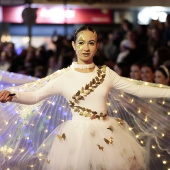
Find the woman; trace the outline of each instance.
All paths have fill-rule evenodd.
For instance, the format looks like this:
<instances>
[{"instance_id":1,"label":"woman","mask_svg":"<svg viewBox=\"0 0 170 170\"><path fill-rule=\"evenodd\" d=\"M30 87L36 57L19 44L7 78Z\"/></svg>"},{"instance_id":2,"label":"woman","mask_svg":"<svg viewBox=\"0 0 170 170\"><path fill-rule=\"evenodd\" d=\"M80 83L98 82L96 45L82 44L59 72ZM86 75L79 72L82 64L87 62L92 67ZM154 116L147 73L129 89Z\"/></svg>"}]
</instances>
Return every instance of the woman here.
<instances>
[{"instance_id":1,"label":"woman","mask_svg":"<svg viewBox=\"0 0 170 170\"><path fill-rule=\"evenodd\" d=\"M7 138L5 145L2 151L12 149L14 160L18 161L18 167L30 168L50 170L98 170L139 170L146 168L145 161L145 151L134 137L127 124L119 118L112 118L107 115L107 109L106 100L109 92L113 87L114 93L114 97L116 97L116 89L141 97L170 97L170 90L141 85L137 85L129 81L122 78L106 66L98 67L93 63L93 58L97 50L98 45L97 40L97 33L91 28L87 26L81 26L75 33L75 38L72 44L77 56L77 63L72 63L71 66L52 75L46 79L43 79L32 84L28 84L26 88L22 86L17 89L4 90L0 92L0 101L4 103L10 101L30 105L34 104L56 94L60 94L64 96L68 102L72 113L72 120L67 121L56 128L49 135L44 137L44 142L39 142L40 138L45 135L46 130L38 131L37 126L39 120L34 114L43 116L43 123L39 126L40 130L44 127L49 120L45 118L46 111L53 112L47 108L54 102L48 99L44 102L37 105L32 110L31 116L26 115L25 118L21 112L21 117L24 121L23 131L30 127L31 130L15 141ZM33 89L29 91L23 91L31 86L34 87L41 85L37 90ZM26 105L19 105L18 109L23 111L27 109ZM22 152L21 157L17 151L19 147ZM30 141L31 135L35 137ZM33 125L32 119L36 120ZM53 119L54 120L57 113L55 113ZM117 107L121 107L121 102ZM30 161L35 161L33 165ZM35 149L31 151L30 147ZM124 99L121 95L122 102ZM24 161L26 165L22 165ZM156 92L152 93L153 89ZM15 131L15 136L18 131ZM25 141L27 138L29 142ZM60 108L61 111L64 107ZM2 165L5 167L5 163Z\"/></svg>"},{"instance_id":2,"label":"woman","mask_svg":"<svg viewBox=\"0 0 170 170\"><path fill-rule=\"evenodd\" d=\"M142 65L141 68L141 77L142 81L153 83L154 81L154 74L155 70L152 64L146 63Z\"/></svg>"},{"instance_id":3,"label":"woman","mask_svg":"<svg viewBox=\"0 0 170 170\"><path fill-rule=\"evenodd\" d=\"M130 78L137 80L141 80L141 65L139 63L135 63L131 65L130 68Z\"/></svg>"},{"instance_id":4,"label":"woman","mask_svg":"<svg viewBox=\"0 0 170 170\"><path fill-rule=\"evenodd\" d=\"M155 83L159 84L168 85L169 85L170 75L168 67L164 65L162 65L156 69L155 74L155 78L154 79Z\"/></svg>"}]
</instances>

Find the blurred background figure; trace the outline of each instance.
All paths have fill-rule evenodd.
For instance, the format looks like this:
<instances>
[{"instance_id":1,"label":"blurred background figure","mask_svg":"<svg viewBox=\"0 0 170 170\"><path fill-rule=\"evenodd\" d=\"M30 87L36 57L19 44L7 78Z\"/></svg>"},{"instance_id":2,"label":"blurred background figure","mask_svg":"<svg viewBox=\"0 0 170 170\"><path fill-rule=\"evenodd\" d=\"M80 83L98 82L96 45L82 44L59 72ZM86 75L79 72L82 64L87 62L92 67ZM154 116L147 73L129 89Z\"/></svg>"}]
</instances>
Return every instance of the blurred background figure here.
<instances>
[{"instance_id":1,"label":"blurred background figure","mask_svg":"<svg viewBox=\"0 0 170 170\"><path fill-rule=\"evenodd\" d=\"M52 56L49 58L47 72L47 75L49 75L53 73L61 68L61 61L58 61L60 60L56 58L58 57Z\"/></svg>"},{"instance_id":2,"label":"blurred background figure","mask_svg":"<svg viewBox=\"0 0 170 170\"><path fill-rule=\"evenodd\" d=\"M1 51L0 54L0 70L3 70L8 71L9 67L10 67L11 63L9 59L8 54L6 51Z\"/></svg>"},{"instance_id":3,"label":"blurred background figure","mask_svg":"<svg viewBox=\"0 0 170 170\"><path fill-rule=\"evenodd\" d=\"M154 83L154 74L155 70L152 64L146 63L142 65L141 70L141 78L142 80L147 82Z\"/></svg>"},{"instance_id":4,"label":"blurred background figure","mask_svg":"<svg viewBox=\"0 0 170 170\"><path fill-rule=\"evenodd\" d=\"M155 83L159 84L168 85L169 85L170 81L170 71L169 67L165 66L166 65L162 65L158 67L155 72L155 78L154 79Z\"/></svg>"},{"instance_id":5,"label":"blurred background figure","mask_svg":"<svg viewBox=\"0 0 170 170\"><path fill-rule=\"evenodd\" d=\"M157 48L154 53L152 60L154 68L156 69L165 62L170 59L170 50L166 47L159 47L161 48Z\"/></svg>"},{"instance_id":6,"label":"blurred background figure","mask_svg":"<svg viewBox=\"0 0 170 170\"><path fill-rule=\"evenodd\" d=\"M123 62L121 63L116 63L114 66L113 70L119 75L125 77L129 77L130 69L128 64Z\"/></svg>"},{"instance_id":7,"label":"blurred background figure","mask_svg":"<svg viewBox=\"0 0 170 170\"><path fill-rule=\"evenodd\" d=\"M137 80L141 80L141 65L139 63L135 63L131 65L130 70L130 78Z\"/></svg>"}]
</instances>

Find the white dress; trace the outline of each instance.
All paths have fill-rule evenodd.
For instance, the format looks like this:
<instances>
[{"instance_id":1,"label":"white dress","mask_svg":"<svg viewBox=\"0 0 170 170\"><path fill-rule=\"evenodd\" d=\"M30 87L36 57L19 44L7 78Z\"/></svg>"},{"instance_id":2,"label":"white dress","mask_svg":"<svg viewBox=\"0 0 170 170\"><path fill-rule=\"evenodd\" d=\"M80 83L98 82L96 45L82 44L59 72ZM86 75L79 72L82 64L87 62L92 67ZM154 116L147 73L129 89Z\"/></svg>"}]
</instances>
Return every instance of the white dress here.
<instances>
[{"instance_id":1,"label":"white dress","mask_svg":"<svg viewBox=\"0 0 170 170\"><path fill-rule=\"evenodd\" d=\"M108 94L111 88L119 89L125 92L141 97L166 97L170 96L170 90L156 89L153 94L154 87L139 86L129 82L120 77L113 71L107 67L101 67L102 72L99 72L97 65L92 73L83 73L76 71L71 67L64 71L60 75L45 86L34 92L23 92L15 91L16 95L12 101L25 104L33 104L44 99L56 94L61 94L66 98L70 105L72 113L72 119L65 122L58 126L46 140L44 143L51 143L46 157L43 161L41 169L46 170L142 170L146 169L146 164L145 159L146 153L145 149L139 143L125 121L107 116L107 107L106 102ZM41 150L43 150L43 144L39 148L37 152L41 155ZM51 136L53 136L53 141L51 142Z\"/></svg>"}]
</instances>

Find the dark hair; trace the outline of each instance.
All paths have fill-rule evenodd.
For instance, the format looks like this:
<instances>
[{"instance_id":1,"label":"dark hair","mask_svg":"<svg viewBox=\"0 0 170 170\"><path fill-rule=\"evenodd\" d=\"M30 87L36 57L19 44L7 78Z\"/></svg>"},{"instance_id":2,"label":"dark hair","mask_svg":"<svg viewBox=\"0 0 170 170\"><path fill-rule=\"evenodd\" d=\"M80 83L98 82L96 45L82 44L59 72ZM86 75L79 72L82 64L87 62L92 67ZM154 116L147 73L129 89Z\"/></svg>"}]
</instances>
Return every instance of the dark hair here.
<instances>
[{"instance_id":1,"label":"dark hair","mask_svg":"<svg viewBox=\"0 0 170 170\"><path fill-rule=\"evenodd\" d=\"M130 65L131 66L138 66L141 70L142 64L141 62L140 62L135 62Z\"/></svg>"},{"instance_id":2,"label":"dark hair","mask_svg":"<svg viewBox=\"0 0 170 170\"><path fill-rule=\"evenodd\" d=\"M150 63L143 63L141 66L141 68L145 67L149 67L152 71L154 74L155 70L154 66Z\"/></svg>"},{"instance_id":3,"label":"dark hair","mask_svg":"<svg viewBox=\"0 0 170 170\"><path fill-rule=\"evenodd\" d=\"M116 63L116 64L121 70L121 76L125 77L129 77L130 67L128 63L126 62L119 62L121 63Z\"/></svg>"},{"instance_id":4,"label":"dark hair","mask_svg":"<svg viewBox=\"0 0 170 170\"><path fill-rule=\"evenodd\" d=\"M88 30L94 33L96 33L96 37L97 36L97 33L92 27L84 25L85 26L82 26L76 29L75 33L74 34L74 42L76 42L77 36L78 33L84 30ZM98 37L95 38L99 39L98 38Z\"/></svg>"},{"instance_id":5,"label":"dark hair","mask_svg":"<svg viewBox=\"0 0 170 170\"><path fill-rule=\"evenodd\" d=\"M162 64L164 64L162 63L169 59L170 55L170 52L168 48L166 47L161 47L156 50L158 54L158 66Z\"/></svg>"}]
</instances>

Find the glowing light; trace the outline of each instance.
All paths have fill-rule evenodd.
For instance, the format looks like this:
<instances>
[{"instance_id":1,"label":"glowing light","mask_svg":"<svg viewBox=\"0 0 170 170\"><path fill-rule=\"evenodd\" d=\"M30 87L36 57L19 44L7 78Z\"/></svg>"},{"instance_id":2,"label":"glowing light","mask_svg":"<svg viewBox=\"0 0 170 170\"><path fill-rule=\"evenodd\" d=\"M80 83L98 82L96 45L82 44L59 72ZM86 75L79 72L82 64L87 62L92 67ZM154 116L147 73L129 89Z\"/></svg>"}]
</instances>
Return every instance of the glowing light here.
<instances>
[{"instance_id":1,"label":"glowing light","mask_svg":"<svg viewBox=\"0 0 170 170\"><path fill-rule=\"evenodd\" d=\"M157 128L157 126L154 126L155 131Z\"/></svg>"},{"instance_id":2,"label":"glowing light","mask_svg":"<svg viewBox=\"0 0 170 170\"><path fill-rule=\"evenodd\" d=\"M20 152L24 152L24 149L20 149Z\"/></svg>"},{"instance_id":3,"label":"glowing light","mask_svg":"<svg viewBox=\"0 0 170 170\"><path fill-rule=\"evenodd\" d=\"M144 141L142 140L139 142L142 144L144 144Z\"/></svg>"},{"instance_id":4,"label":"glowing light","mask_svg":"<svg viewBox=\"0 0 170 170\"><path fill-rule=\"evenodd\" d=\"M165 101L162 101L162 105L166 104L165 103Z\"/></svg>"},{"instance_id":5,"label":"glowing light","mask_svg":"<svg viewBox=\"0 0 170 170\"><path fill-rule=\"evenodd\" d=\"M136 135L136 138L139 138L140 136L141 135Z\"/></svg>"},{"instance_id":6,"label":"glowing light","mask_svg":"<svg viewBox=\"0 0 170 170\"><path fill-rule=\"evenodd\" d=\"M133 103L134 101L134 99L132 99L131 98L130 103Z\"/></svg>"},{"instance_id":7,"label":"glowing light","mask_svg":"<svg viewBox=\"0 0 170 170\"><path fill-rule=\"evenodd\" d=\"M7 35L2 35L1 37L1 41L4 42L10 42L11 40L11 36Z\"/></svg>"},{"instance_id":8,"label":"glowing light","mask_svg":"<svg viewBox=\"0 0 170 170\"><path fill-rule=\"evenodd\" d=\"M5 124L8 125L8 123L9 122L5 121Z\"/></svg>"},{"instance_id":9,"label":"glowing light","mask_svg":"<svg viewBox=\"0 0 170 170\"><path fill-rule=\"evenodd\" d=\"M152 103L154 101L150 100L149 99L149 103Z\"/></svg>"},{"instance_id":10,"label":"glowing light","mask_svg":"<svg viewBox=\"0 0 170 170\"><path fill-rule=\"evenodd\" d=\"M118 112L118 110L113 110L113 112L117 114Z\"/></svg>"},{"instance_id":11,"label":"glowing light","mask_svg":"<svg viewBox=\"0 0 170 170\"><path fill-rule=\"evenodd\" d=\"M141 109L139 108L137 112L140 113L141 113Z\"/></svg>"},{"instance_id":12,"label":"glowing light","mask_svg":"<svg viewBox=\"0 0 170 170\"><path fill-rule=\"evenodd\" d=\"M162 161L163 164L167 164L167 161L165 160Z\"/></svg>"},{"instance_id":13,"label":"glowing light","mask_svg":"<svg viewBox=\"0 0 170 170\"><path fill-rule=\"evenodd\" d=\"M38 156L41 157L44 155L41 153L39 153Z\"/></svg>"},{"instance_id":14,"label":"glowing light","mask_svg":"<svg viewBox=\"0 0 170 170\"><path fill-rule=\"evenodd\" d=\"M129 131L130 131L134 128L131 127L129 127Z\"/></svg>"},{"instance_id":15,"label":"glowing light","mask_svg":"<svg viewBox=\"0 0 170 170\"><path fill-rule=\"evenodd\" d=\"M153 145L152 144L152 149L155 149L157 147Z\"/></svg>"},{"instance_id":16,"label":"glowing light","mask_svg":"<svg viewBox=\"0 0 170 170\"><path fill-rule=\"evenodd\" d=\"M160 158L162 156L159 154L157 154L157 157Z\"/></svg>"},{"instance_id":17,"label":"glowing light","mask_svg":"<svg viewBox=\"0 0 170 170\"><path fill-rule=\"evenodd\" d=\"M45 133L49 133L48 132L47 128L46 130L44 130Z\"/></svg>"},{"instance_id":18,"label":"glowing light","mask_svg":"<svg viewBox=\"0 0 170 170\"><path fill-rule=\"evenodd\" d=\"M13 157L10 156L8 156L8 160L9 160Z\"/></svg>"},{"instance_id":19,"label":"glowing light","mask_svg":"<svg viewBox=\"0 0 170 170\"><path fill-rule=\"evenodd\" d=\"M138 23L141 24L149 24L150 20L159 20L161 22L165 22L166 20L167 15L166 10L164 7L154 6L156 7L149 7L145 8L139 12L138 17ZM150 15L147 14L149 13Z\"/></svg>"}]
</instances>

